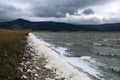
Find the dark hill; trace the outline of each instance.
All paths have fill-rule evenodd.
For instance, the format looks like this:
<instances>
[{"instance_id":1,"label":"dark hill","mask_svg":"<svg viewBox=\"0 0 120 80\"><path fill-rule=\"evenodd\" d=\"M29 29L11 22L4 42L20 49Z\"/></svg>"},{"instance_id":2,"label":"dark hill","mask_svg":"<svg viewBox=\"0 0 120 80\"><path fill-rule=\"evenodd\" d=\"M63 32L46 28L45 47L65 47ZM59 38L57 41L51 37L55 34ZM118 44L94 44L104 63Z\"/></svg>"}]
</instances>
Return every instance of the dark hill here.
<instances>
[{"instance_id":1,"label":"dark hill","mask_svg":"<svg viewBox=\"0 0 120 80\"><path fill-rule=\"evenodd\" d=\"M41 22L31 22L26 20L20 19L15 20L6 22L0 22L0 28L5 29L22 29L27 30L25 29L30 30L41 30L56 31L78 31L82 30L87 31L120 31L120 23L108 24L94 25L75 25L66 23L54 22L49 21Z\"/></svg>"}]
</instances>

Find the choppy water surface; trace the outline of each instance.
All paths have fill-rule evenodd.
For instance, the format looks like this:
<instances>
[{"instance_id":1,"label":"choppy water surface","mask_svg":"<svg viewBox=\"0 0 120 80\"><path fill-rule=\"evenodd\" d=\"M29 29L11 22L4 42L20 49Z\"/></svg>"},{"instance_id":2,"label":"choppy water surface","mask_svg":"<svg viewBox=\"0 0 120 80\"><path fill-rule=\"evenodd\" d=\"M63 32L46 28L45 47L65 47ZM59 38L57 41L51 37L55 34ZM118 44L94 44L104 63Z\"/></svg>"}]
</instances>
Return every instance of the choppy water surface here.
<instances>
[{"instance_id":1,"label":"choppy water surface","mask_svg":"<svg viewBox=\"0 0 120 80\"><path fill-rule=\"evenodd\" d=\"M58 55L71 65L76 69L85 73L94 80L120 80L120 33L110 32L70 32L72 33L68 32L34 32L34 33L37 37L38 38L43 41L44 45L45 45L58 53Z\"/></svg>"}]
</instances>

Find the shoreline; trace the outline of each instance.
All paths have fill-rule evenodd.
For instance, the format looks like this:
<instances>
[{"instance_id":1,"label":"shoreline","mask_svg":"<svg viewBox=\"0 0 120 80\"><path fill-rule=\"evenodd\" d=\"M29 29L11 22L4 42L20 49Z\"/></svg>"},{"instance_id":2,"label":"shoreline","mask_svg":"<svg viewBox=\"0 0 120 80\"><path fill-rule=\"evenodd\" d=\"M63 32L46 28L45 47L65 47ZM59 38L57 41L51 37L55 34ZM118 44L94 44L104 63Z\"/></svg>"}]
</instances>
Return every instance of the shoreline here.
<instances>
[{"instance_id":1,"label":"shoreline","mask_svg":"<svg viewBox=\"0 0 120 80\"><path fill-rule=\"evenodd\" d=\"M39 52L39 53L36 52L40 50L35 46L38 46L42 45L42 44L38 42L39 45L35 42L34 42L36 38L33 37L33 39L29 37L31 36L27 34L32 34L24 31L8 30L0 29L0 61L1 59L0 64L3 64L1 65L0 66L1 70L0 71L0 79L5 80L19 80L23 79L28 80L49 80L53 79L64 80L77 80L81 77L82 79L83 75L87 80L91 80L87 77L88 76L83 74L85 73L80 73L76 70L75 70L65 62L62 59L58 58L54 55L54 51L52 51L49 49L45 48L45 46L42 47L46 50L41 52L45 53L45 55ZM55 59L56 60L58 59L62 61L60 64L64 63L64 67L65 66L71 69L68 70L63 68L62 69L62 65L60 69L58 64L55 64L55 66L50 62L47 61L52 58L55 57L53 60ZM45 51L47 50L53 53L52 54L50 53L47 54ZM47 55L51 55L51 58L47 57ZM52 70L52 65L55 68L53 69ZM31 44L31 42L33 40L33 44ZM50 67L49 65L51 65L51 69ZM30 41L29 39L30 39L32 40ZM37 45L34 45L35 44ZM79 78L78 77L79 75Z\"/></svg>"},{"instance_id":2,"label":"shoreline","mask_svg":"<svg viewBox=\"0 0 120 80\"><path fill-rule=\"evenodd\" d=\"M35 37L32 33L29 33L28 40L28 47L31 47L27 50L29 50L31 54L32 51L32 61L28 62L30 61L25 62L24 65L27 66L28 64L26 63L30 63L29 64L29 66L32 66L27 68L29 69L26 70L25 76L30 79L27 80L33 80L33 79L40 80L92 80L87 76L89 75L87 75L82 72L80 72L75 69L61 58L57 56L55 52L49 48L48 48L40 42L40 40ZM32 76L32 79L31 78L30 78L28 73L30 73L30 76Z\"/></svg>"}]
</instances>

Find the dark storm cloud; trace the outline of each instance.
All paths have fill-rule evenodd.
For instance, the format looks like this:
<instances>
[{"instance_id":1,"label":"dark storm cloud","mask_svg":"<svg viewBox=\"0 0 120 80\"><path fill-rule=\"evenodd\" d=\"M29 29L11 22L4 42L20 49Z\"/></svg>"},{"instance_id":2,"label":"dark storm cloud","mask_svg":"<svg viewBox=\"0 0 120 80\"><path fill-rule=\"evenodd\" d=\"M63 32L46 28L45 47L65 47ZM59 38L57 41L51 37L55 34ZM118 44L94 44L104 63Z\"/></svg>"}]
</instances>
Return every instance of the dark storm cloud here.
<instances>
[{"instance_id":1,"label":"dark storm cloud","mask_svg":"<svg viewBox=\"0 0 120 80\"><path fill-rule=\"evenodd\" d=\"M104 8L104 6L110 3L115 3L113 2L118 1L119 4L119 0L0 0L0 21L13 19L22 18L30 20L32 20L32 19L37 21L37 19L41 21L44 20L61 21L66 22L68 19L68 22L81 23L87 23L85 22L92 23L99 23L99 21L100 19L106 17L102 14L104 14L104 10L103 13L98 11L97 8L99 9L103 7L101 6L102 4ZM86 16L92 14L94 15L90 15L97 18L90 18L90 16ZM108 19L109 17L109 12L105 12L108 14ZM106 7L105 10L109 8L107 7ZM119 17L115 14L117 17L117 18ZM66 15L67 13L67 17ZM95 10L92 10L93 9ZM82 11L84 12L81 12ZM68 15L69 14L71 15ZM98 16L100 17L97 17ZM116 20L116 17L115 18Z\"/></svg>"},{"instance_id":2,"label":"dark storm cloud","mask_svg":"<svg viewBox=\"0 0 120 80\"><path fill-rule=\"evenodd\" d=\"M15 15L13 14L17 11L20 11L11 5L8 5L0 3L0 21L11 20L9 19L14 19Z\"/></svg>"},{"instance_id":3,"label":"dark storm cloud","mask_svg":"<svg viewBox=\"0 0 120 80\"><path fill-rule=\"evenodd\" d=\"M93 24L100 23L100 22L99 18L95 17L91 17L93 18L85 19L80 20L80 23L89 24Z\"/></svg>"},{"instance_id":4,"label":"dark storm cloud","mask_svg":"<svg viewBox=\"0 0 120 80\"><path fill-rule=\"evenodd\" d=\"M40 1L36 0L33 2L33 6L34 5L32 10L34 15L40 17L59 17L57 18L61 17L65 17L66 15L66 13L68 13L72 15L78 11L78 9L83 9L81 8L87 7L91 5L93 6L94 5L98 5L102 3L102 4L107 2L109 0L51 0L53 1L49 0L43 0L45 1L41 0L38 0ZM85 13L88 12L88 14L90 10L86 10L88 11L85 11Z\"/></svg>"},{"instance_id":5,"label":"dark storm cloud","mask_svg":"<svg viewBox=\"0 0 120 80\"><path fill-rule=\"evenodd\" d=\"M84 19L86 18L79 19L75 19L71 21L69 18L66 22L72 23L75 24L100 24L100 19L96 17L90 17L92 18Z\"/></svg>"},{"instance_id":6,"label":"dark storm cloud","mask_svg":"<svg viewBox=\"0 0 120 80\"><path fill-rule=\"evenodd\" d=\"M95 13L92 9L88 8L89 9L85 9L83 12L83 14L88 15L94 14Z\"/></svg>"},{"instance_id":7,"label":"dark storm cloud","mask_svg":"<svg viewBox=\"0 0 120 80\"><path fill-rule=\"evenodd\" d=\"M18 15L19 14L15 14L16 12L17 8L16 10L17 7L14 6L17 6L19 3L21 6L22 7L29 4L29 5L30 6L25 8L29 10L26 12L31 12L31 15L31 16L38 17L57 17L55 18L65 17L67 13L71 15L75 15L76 12L77 14L78 9L80 9L91 6L91 5L93 6L105 3L111 0L10 0L10 2L8 3L8 1L6 0L7 1L2 1L0 0L1 1L0 6L0 13L2 13L2 17L5 18L3 17L7 18L5 17L12 17L9 15L13 15L18 16ZM24 10L20 11L17 11L18 13L24 13ZM1 4L2 2L7 3L7 4ZM9 4L12 3L12 5L7 5ZM30 15L26 15L26 16L30 16ZM23 15L25 14L21 14Z\"/></svg>"}]
</instances>

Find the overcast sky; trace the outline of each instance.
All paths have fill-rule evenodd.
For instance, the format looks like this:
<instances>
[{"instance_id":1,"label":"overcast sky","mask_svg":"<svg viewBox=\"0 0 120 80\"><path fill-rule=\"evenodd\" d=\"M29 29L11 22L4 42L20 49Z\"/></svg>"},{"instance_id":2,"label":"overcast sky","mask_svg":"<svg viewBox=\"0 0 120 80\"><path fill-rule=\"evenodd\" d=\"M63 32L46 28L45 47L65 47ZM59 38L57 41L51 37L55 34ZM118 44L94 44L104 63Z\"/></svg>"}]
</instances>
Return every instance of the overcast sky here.
<instances>
[{"instance_id":1,"label":"overcast sky","mask_svg":"<svg viewBox=\"0 0 120 80\"><path fill-rule=\"evenodd\" d=\"M21 18L33 21L55 21L72 23L77 24L94 24L111 23L115 23L120 22L120 0L0 0L0 21L12 20L14 19Z\"/></svg>"}]
</instances>

